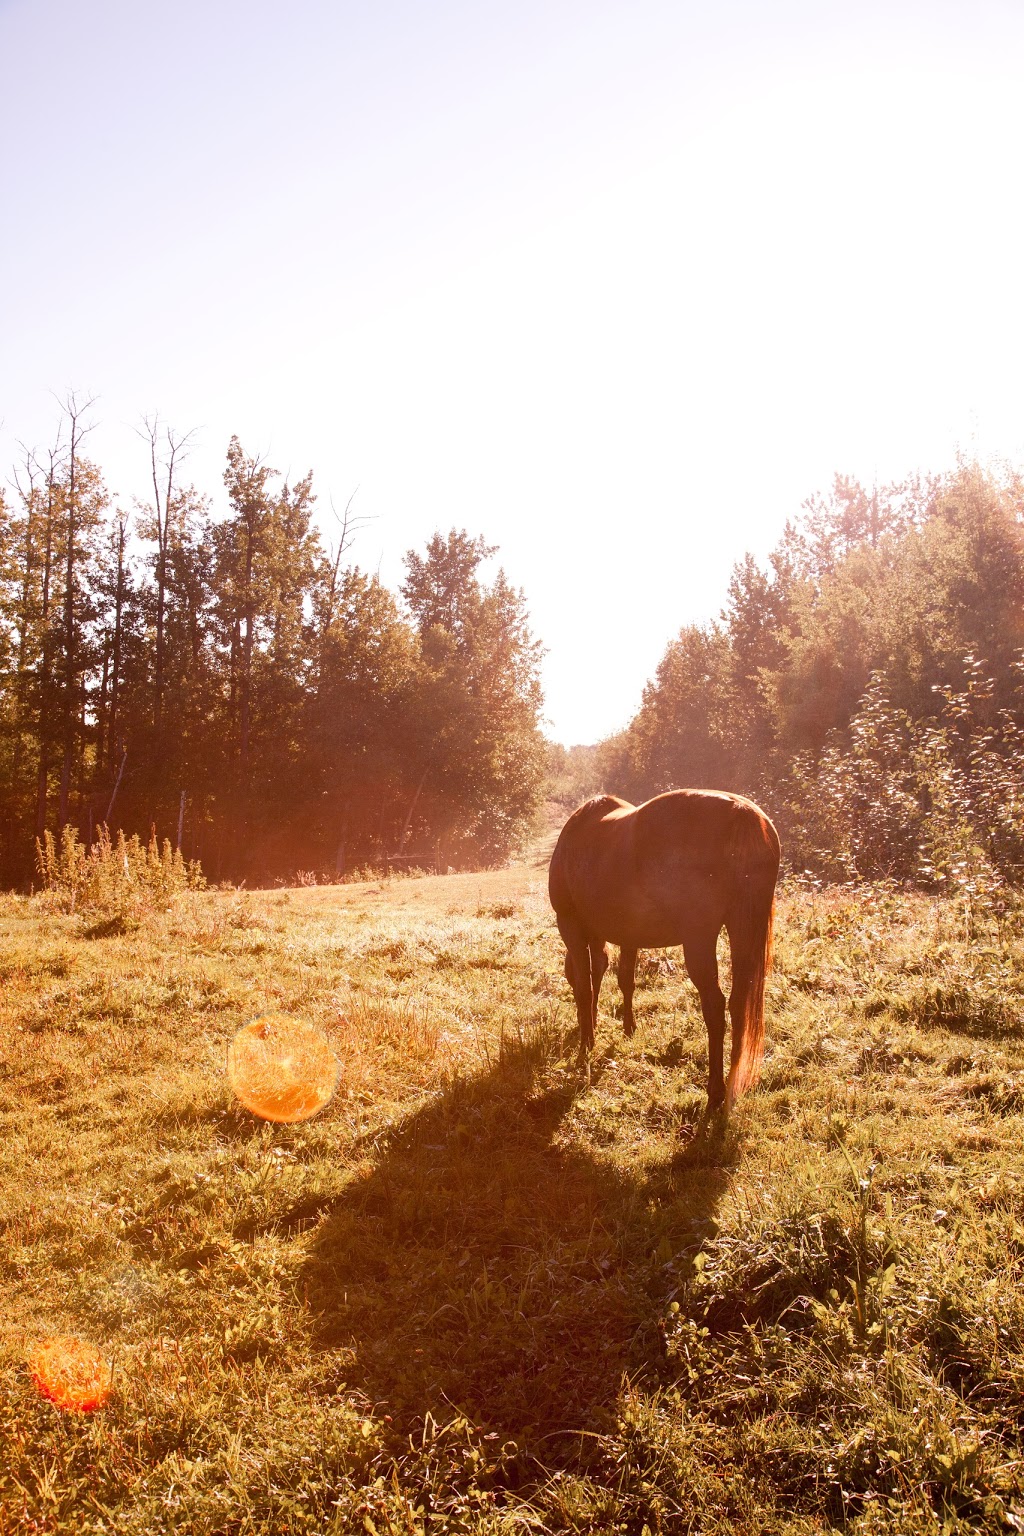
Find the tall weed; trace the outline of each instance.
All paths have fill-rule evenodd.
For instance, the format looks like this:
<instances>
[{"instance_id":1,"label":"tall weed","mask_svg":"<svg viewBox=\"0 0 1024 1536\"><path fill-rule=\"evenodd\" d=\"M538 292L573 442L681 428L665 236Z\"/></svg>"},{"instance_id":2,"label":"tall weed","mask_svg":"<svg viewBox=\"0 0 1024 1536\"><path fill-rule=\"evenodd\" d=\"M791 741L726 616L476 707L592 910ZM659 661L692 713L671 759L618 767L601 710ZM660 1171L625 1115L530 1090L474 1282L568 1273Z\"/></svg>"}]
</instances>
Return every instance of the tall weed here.
<instances>
[{"instance_id":1,"label":"tall weed","mask_svg":"<svg viewBox=\"0 0 1024 1536\"><path fill-rule=\"evenodd\" d=\"M58 841L48 829L36 844L36 861L43 892L54 909L68 913L89 912L127 919L140 917L144 911L166 906L177 892L204 888L206 883L198 862L185 862L179 850L172 850L169 838L159 844L154 832L145 846L136 834L127 839L119 829L113 842L105 825L100 827L97 839L90 847L80 841L75 827L64 826Z\"/></svg>"}]
</instances>

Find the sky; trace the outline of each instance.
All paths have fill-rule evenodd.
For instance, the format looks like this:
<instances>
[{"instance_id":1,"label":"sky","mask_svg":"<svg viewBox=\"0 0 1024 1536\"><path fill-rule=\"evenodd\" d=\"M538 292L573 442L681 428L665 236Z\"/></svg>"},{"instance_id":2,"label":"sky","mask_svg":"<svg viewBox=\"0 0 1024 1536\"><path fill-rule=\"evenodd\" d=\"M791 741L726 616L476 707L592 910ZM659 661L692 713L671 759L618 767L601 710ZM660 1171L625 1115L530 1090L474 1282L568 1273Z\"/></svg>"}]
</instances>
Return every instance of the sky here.
<instances>
[{"instance_id":1,"label":"sky","mask_svg":"<svg viewBox=\"0 0 1024 1536\"><path fill-rule=\"evenodd\" d=\"M544 656L546 732L566 744L595 741L627 725L667 645L683 624L713 620L725 604L731 566L748 550L763 559L805 499L843 472L873 483L952 467L958 455L1024 463L1024 90L1024 5L994 1L828 0L373 0L176 0L175 5L118 0L0 0L0 474L7 478L23 449L52 441L65 392L96 398L89 449L124 506L146 493L147 456L137 430L146 412L193 436L187 475L223 509L223 458L231 434L293 479L312 467L324 537L349 497L363 522L350 557L398 589L404 552L455 526L485 537L525 598Z\"/></svg>"}]
</instances>

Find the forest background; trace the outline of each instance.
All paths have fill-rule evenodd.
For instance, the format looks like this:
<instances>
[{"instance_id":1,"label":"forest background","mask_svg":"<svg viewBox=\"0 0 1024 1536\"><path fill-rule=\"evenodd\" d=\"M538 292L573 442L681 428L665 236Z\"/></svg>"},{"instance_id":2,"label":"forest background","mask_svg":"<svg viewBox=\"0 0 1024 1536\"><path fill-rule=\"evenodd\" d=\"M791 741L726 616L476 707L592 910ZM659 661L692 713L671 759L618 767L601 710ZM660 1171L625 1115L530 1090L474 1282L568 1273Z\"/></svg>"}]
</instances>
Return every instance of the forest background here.
<instances>
[{"instance_id":1,"label":"forest background","mask_svg":"<svg viewBox=\"0 0 1024 1536\"><path fill-rule=\"evenodd\" d=\"M595 746L566 749L543 739L539 643L530 630L525 594L481 569L496 552L481 535L453 529L408 554L399 595L347 559L356 527L350 510L338 516L331 543L317 531L312 473L291 484L232 438L219 503L186 480L188 440L151 418L142 433L152 472L152 499L125 511L88 455L89 408L69 396L54 448L25 455L0 506L0 881L23 886L39 875L37 840L94 842L102 829L167 840L214 879L341 878L368 867L456 868L501 863L528 837L544 798L566 811L599 787L637 799L687 783L740 791L760 800L779 825L791 869L825 879L894 878L992 896L1024 870L1024 632L1024 483L1018 471L963 462L947 473L869 489L841 476L789 523L765 570L749 555L736 563L721 620L677 632L626 731Z\"/></svg>"},{"instance_id":2,"label":"forest background","mask_svg":"<svg viewBox=\"0 0 1024 1536\"><path fill-rule=\"evenodd\" d=\"M125 511L84 449L89 415L71 398L55 448L44 455L28 453L14 476L15 495L0 505L0 791L3 819L2 877L8 885L32 878L35 840L71 829L89 845L101 826L170 841L214 879L265 881L304 872L338 876L387 861L443 868L505 859L533 814L543 767L537 643L529 633L523 596L499 573L484 584L479 566L495 552L481 538L455 531L408 555L401 600L345 558L356 526L350 513L339 515L333 546L327 546L312 520L315 498L311 473L291 485L233 438L228 447L221 508L182 476L187 441L152 419L143 430L152 470L152 500Z\"/></svg>"}]
</instances>

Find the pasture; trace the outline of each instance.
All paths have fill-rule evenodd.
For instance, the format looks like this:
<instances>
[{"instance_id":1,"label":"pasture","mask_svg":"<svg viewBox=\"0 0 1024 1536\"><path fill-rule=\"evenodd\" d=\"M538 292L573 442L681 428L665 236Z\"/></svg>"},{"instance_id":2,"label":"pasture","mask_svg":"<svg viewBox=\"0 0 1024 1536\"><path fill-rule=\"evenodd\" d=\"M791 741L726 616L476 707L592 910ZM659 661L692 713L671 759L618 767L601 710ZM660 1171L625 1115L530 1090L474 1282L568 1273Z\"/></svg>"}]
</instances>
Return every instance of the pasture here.
<instances>
[{"instance_id":1,"label":"pasture","mask_svg":"<svg viewBox=\"0 0 1024 1536\"><path fill-rule=\"evenodd\" d=\"M640 957L634 1038L623 1039L613 978L606 980L590 1082L576 1070L575 1016L540 863L499 872L301 890L185 893L135 924L49 912L41 899L0 898L0 1287L0 1532L107 1533L417 1532L852 1533L1024 1530L1024 918L882 889L781 892L762 1086L702 1133L707 1033L678 952ZM226 1048L240 1026L270 1008L299 1015L327 1033L343 1065L340 1092L320 1117L299 1125L262 1124L233 1103L225 1075ZM93 1415L63 1414L36 1393L24 1361L34 1341L60 1333L101 1344L115 1367L111 1400Z\"/></svg>"}]
</instances>

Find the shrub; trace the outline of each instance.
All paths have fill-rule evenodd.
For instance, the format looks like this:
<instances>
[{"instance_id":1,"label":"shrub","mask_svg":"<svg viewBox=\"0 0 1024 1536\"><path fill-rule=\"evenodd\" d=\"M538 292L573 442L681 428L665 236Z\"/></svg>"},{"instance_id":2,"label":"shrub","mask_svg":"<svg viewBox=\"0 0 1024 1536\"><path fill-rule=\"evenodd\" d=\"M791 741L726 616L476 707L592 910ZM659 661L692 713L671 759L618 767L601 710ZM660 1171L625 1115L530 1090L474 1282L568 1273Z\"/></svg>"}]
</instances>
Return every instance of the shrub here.
<instances>
[{"instance_id":1,"label":"shrub","mask_svg":"<svg viewBox=\"0 0 1024 1536\"><path fill-rule=\"evenodd\" d=\"M834 736L819 755L802 754L793 759L782 786L782 823L792 863L827 878L912 881L959 895L971 904L991 905L1005 885L1019 885L1024 879L1024 731L1010 709L991 710L994 683L982 661L970 654L964 660L966 683L962 689L936 688L943 701L939 716L917 721L890 702L884 673L874 672L845 737Z\"/></svg>"},{"instance_id":2,"label":"shrub","mask_svg":"<svg viewBox=\"0 0 1024 1536\"><path fill-rule=\"evenodd\" d=\"M204 888L206 883L198 862L185 862L179 850L173 850L167 838L159 845L154 831L147 846L135 834L127 839L119 829L113 842L107 828L101 825L96 842L89 847L80 842L76 829L67 825L61 831L59 844L49 830L36 843L37 867L43 891L55 909L67 912L90 911L123 917L140 916L144 910L166 906L177 892Z\"/></svg>"}]
</instances>

